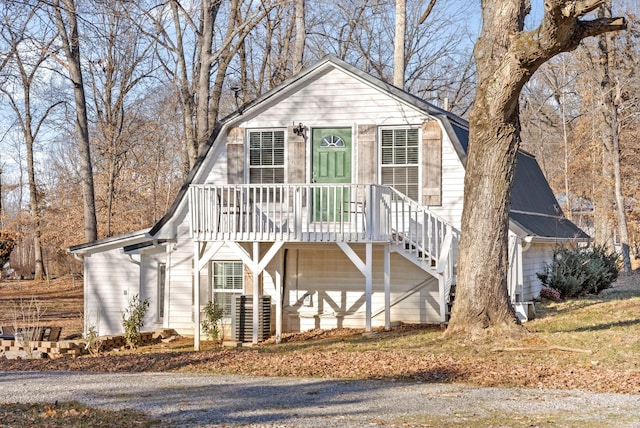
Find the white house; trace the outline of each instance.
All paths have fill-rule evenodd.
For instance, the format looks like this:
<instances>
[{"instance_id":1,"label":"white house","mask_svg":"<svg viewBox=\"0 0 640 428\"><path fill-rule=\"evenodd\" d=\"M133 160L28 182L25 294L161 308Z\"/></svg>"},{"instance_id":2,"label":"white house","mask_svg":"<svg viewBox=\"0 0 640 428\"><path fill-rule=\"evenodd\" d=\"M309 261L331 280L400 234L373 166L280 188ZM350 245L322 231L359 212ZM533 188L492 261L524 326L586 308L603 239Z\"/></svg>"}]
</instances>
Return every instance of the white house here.
<instances>
[{"instance_id":1,"label":"white house","mask_svg":"<svg viewBox=\"0 0 640 428\"><path fill-rule=\"evenodd\" d=\"M85 329L96 327L100 335L122 332L121 319L130 297L136 293L151 303L144 328L171 328L193 336L199 347L201 308L211 299L223 307L234 338L256 342L275 331L277 340L282 332L317 328L390 326L392 322L429 323L446 322L455 275L468 135L468 122L329 56L222 120L168 212L153 228L71 247L70 251L84 259ZM585 240L589 237L564 217L533 155L519 153L511 204L509 285L512 300L518 308L539 294L541 285L535 274L550 260L553 246L559 242Z\"/></svg>"}]
</instances>

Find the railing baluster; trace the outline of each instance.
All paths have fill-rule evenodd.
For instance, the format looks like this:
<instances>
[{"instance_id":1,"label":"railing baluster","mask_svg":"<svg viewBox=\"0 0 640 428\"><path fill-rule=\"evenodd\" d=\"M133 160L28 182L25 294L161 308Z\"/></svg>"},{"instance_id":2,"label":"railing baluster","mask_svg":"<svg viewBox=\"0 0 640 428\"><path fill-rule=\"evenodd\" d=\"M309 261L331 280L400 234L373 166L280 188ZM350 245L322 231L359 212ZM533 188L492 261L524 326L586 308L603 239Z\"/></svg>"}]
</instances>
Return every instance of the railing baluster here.
<instances>
[{"instance_id":1,"label":"railing baluster","mask_svg":"<svg viewBox=\"0 0 640 428\"><path fill-rule=\"evenodd\" d=\"M225 185L204 184L191 186L188 193L190 208L191 236L197 240L258 240L269 241L288 240L361 242L370 240L399 239L415 240L417 222L410 229L407 223L414 220L418 211L393 194L391 189L383 186L355 184L309 184ZM410 231L409 236L391 235L392 230Z\"/></svg>"}]
</instances>

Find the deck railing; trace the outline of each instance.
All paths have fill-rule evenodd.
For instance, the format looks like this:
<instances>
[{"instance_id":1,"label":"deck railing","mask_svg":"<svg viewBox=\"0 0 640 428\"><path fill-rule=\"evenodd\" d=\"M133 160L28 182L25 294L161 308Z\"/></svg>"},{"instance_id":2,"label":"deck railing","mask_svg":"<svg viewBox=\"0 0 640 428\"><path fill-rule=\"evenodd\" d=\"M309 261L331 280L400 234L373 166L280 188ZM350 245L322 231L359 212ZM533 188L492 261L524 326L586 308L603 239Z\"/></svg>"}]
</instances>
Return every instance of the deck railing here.
<instances>
[{"instance_id":1,"label":"deck railing","mask_svg":"<svg viewBox=\"0 0 640 428\"><path fill-rule=\"evenodd\" d=\"M190 186L190 205L192 238L201 241L213 240L258 241L343 242L387 241L391 239L390 219L391 215L390 209L391 189L383 186L352 184L337 185L309 184L237 185L214 185L206 184Z\"/></svg>"}]
</instances>

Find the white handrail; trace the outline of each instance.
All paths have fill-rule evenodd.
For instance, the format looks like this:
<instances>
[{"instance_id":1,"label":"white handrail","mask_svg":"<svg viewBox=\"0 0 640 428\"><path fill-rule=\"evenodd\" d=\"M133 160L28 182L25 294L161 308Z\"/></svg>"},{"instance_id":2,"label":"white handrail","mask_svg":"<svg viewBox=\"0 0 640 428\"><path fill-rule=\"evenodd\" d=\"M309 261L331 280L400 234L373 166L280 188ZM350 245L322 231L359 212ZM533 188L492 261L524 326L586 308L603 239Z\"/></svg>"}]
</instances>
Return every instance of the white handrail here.
<instances>
[{"instance_id":1,"label":"white handrail","mask_svg":"<svg viewBox=\"0 0 640 428\"><path fill-rule=\"evenodd\" d=\"M352 184L278 184L256 185L223 185L205 184L201 185L191 185L189 190L192 238L201 241L211 240L262 241L347 242L388 241L391 235L390 224L390 190L383 186Z\"/></svg>"}]
</instances>

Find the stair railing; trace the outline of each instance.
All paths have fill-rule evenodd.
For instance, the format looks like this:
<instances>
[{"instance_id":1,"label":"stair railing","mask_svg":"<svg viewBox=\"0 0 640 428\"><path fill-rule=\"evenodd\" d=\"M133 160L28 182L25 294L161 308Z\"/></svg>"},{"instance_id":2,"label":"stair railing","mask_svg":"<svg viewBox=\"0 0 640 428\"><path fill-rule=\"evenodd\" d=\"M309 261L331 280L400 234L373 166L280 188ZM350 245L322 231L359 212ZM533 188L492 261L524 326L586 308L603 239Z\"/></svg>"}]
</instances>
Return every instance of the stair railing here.
<instances>
[{"instance_id":1,"label":"stair railing","mask_svg":"<svg viewBox=\"0 0 640 428\"><path fill-rule=\"evenodd\" d=\"M391 208L391 226L393 242L416 259L435 271L438 275L441 300L441 322L446 321L446 309L450 301L451 291L455 278L455 270L460 232L451 224L425 207L395 189L392 189Z\"/></svg>"}]
</instances>

